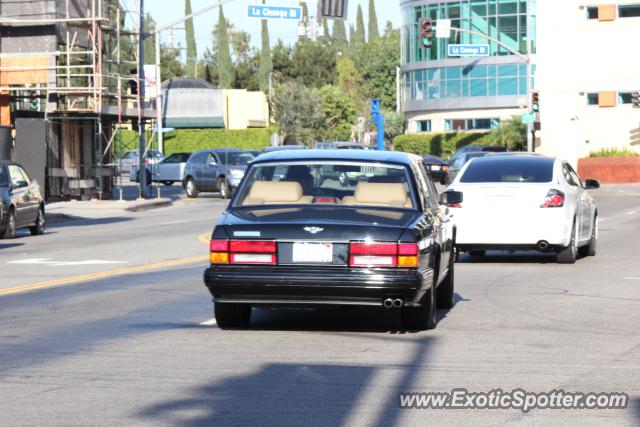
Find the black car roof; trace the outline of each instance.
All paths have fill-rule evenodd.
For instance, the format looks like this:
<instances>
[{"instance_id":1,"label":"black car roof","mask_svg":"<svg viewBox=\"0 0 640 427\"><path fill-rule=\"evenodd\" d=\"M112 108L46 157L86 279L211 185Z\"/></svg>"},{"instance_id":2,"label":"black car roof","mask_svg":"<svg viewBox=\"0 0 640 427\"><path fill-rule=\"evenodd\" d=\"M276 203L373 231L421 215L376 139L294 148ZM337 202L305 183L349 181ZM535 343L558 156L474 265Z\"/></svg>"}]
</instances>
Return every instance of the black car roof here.
<instances>
[{"instance_id":1,"label":"black car roof","mask_svg":"<svg viewBox=\"0 0 640 427\"><path fill-rule=\"evenodd\" d=\"M380 151L368 150L317 150L287 150L268 153L263 154L255 160L253 164L276 161L293 161L324 160L366 161L369 162L387 162L405 164L410 164L416 159L420 159L417 155L401 152Z\"/></svg>"}]
</instances>

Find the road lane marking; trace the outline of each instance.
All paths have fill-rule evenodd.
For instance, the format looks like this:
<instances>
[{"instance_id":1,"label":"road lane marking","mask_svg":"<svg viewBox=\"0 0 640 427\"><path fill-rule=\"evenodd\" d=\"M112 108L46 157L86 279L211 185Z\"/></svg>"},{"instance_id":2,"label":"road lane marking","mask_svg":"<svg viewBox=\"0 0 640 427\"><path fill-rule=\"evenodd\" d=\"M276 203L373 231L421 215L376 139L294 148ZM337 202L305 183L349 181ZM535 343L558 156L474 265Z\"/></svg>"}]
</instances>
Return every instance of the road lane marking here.
<instances>
[{"instance_id":1,"label":"road lane marking","mask_svg":"<svg viewBox=\"0 0 640 427\"><path fill-rule=\"evenodd\" d=\"M173 221L163 222L159 224L157 224L158 226L167 225L172 225L181 224L189 222L188 220L177 220Z\"/></svg>"},{"instance_id":2,"label":"road lane marking","mask_svg":"<svg viewBox=\"0 0 640 427\"><path fill-rule=\"evenodd\" d=\"M201 326L216 326L217 324L216 319L214 318L207 321L200 323Z\"/></svg>"},{"instance_id":3,"label":"road lane marking","mask_svg":"<svg viewBox=\"0 0 640 427\"><path fill-rule=\"evenodd\" d=\"M51 258L46 258L42 259L39 258L35 259L26 259L10 261L6 262L9 264L20 265L38 265L61 266L83 266L98 265L121 264L125 264L128 262L122 261L96 260L72 261L52 261Z\"/></svg>"},{"instance_id":4,"label":"road lane marking","mask_svg":"<svg viewBox=\"0 0 640 427\"><path fill-rule=\"evenodd\" d=\"M629 215L633 215L636 214L636 211L630 211L625 214Z\"/></svg>"},{"instance_id":5,"label":"road lane marking","mask_svg":"<svg viewBox=\"0 0 640 427\"><path fill-rule=\"evenodd\" d=\"M203 243L209 245L210 242L211 232L206 232L208 233L204 233L199 236L198 235L198 240Z\"/></svg>"},{"instance_id":6,"label":"road lane marking","mask_svg":"<svg viewBox=\"0 0 640 427\"><path fill-rule=\"evenodd\" d=\"M4 289L0 289L0 297L42 289L75 284L85 282L127 275L137 273L163 269L171 267L180 266L208 261L208 256L191 257L147 264L107 271L76 276L72 277L45 281Z\"/></svg>"}]
</instances>

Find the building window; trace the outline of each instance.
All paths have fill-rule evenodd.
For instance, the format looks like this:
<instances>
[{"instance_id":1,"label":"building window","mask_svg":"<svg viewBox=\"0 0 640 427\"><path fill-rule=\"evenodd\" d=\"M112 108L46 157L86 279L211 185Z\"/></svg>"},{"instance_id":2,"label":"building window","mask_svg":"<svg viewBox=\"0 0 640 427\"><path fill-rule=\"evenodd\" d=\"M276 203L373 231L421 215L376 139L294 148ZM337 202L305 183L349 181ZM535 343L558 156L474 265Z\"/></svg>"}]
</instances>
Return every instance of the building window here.
<instances>
[{"instance_id":1,"label":"building window","mask_svg":"<svg viewBox=\"0 0 640 427\"><path fill-rule=\"evenodd\" d=\"M599 94L597 93L588 93L587 96L587 105L599 105Z\"/></svg>"},{"instance_id":2,"label":"building window","mask_svg":"<svg viewBox=\"0 0 640 427\"><path fill-rule=\"evenodd\" d=\"M587 13L587 19L593 20L597 20L598 18L598 7L596 6L586 7Z\"/></svg>"},{"instance_id":3,"label":"building window","mask_svg":"<svg viewBox=\"0 0 640 427\"><path fill-rule=\"evenodd\" d=\"M632 92L618 92L618 104L632 104Z\"/></svg>"},{"instance_id":4,"label":"building window","mask_svg":"<svg viewBox=\"0 0 640 427\"><path fill-rule=\"evenodd\" d=\"M620 5L618 8L618 14L620 18L640 17L640 4L635 4L633 5Z\"/></svg>"},{"instance_id":5,"label":"building window","mask_svg":"<svg viewBox=\"0 0 640 427\"><path fill-rule=\"evenodd\" d=\"M417 131L420 132L431 132L431 120L422 120L417 122Z\"/></svg>"},{"instance_id":6,"label":"building window","mask_svg":"<svg viewBox=\"0 0 640 427\"><path fill-rule=\"evenodd\" d=\"M482 118L478 119L445 119L445 131L455 131L478 130L489 130L497 128L499 126L500 120L499 118Z\"/></svg>"}]
</instances>

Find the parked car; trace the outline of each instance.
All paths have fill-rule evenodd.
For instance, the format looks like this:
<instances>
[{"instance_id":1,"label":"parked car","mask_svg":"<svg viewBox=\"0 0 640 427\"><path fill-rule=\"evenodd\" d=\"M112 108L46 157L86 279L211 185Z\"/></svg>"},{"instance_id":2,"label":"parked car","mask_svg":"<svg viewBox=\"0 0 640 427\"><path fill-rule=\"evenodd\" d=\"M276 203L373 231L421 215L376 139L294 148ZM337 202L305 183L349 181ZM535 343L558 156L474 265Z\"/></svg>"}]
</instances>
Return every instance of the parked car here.
<instances>
[{"instance_id":1,"label":"parked car","mask_svg":"<svg viewBox=\"0 0 640 427\"><path fill-rule=\"evenodd\" d=\"M508 147L506 146L495 145L491 146L479 145L468 145L458 149L446 162L450 166L460 157L467 153L474 152L479 152L500 153L509 152Z\"/></svg>"},{"instance_id":2,"label":"parked car","mask_svg":"<svg viewBox=\"0 0 640 427\"><path fill-rule=\"evenodd\" d=\"M312 150L265 154L252 163L226 211L213 231L210 246L210 266L204 274L205 283L214 299L216 322L222 328L247 327L253 306L294 308L339 307L380 307L400 311L403 329L411 330L430 329L436 327L436 308L452 308L454 292L454 254L455 230L446 209L439 204L438 196L429 176L420 165L422 159L414 154L371 151L345 153L338 157L334 151ZM374 169L374 175L348 188L319 184L312 177L328 168L337 170ZM444 202L453 204L462 202L459 193L451 192L444 196Z\"/></svg>"},{"instance_id":3,"label":"parked car","mask_svg":"<svg viewBox=\"0 0 640 427\"><path fill-rule=\"evenodd\" d=\"M10 239L16 237L16 230L20 228L29 228L32 235L42 235L45 230L45 207L39 184L35 180L31 180L26 171L19 164L7 161L0 161L0 236L6 239Z\"/></svg>"},{"instance_id":4,"label":"parked car","mask_svg":"<svg viewBox=\"0 0 640 427\"><path fill-rule=\"evenodd\" d=\"M454 211L454 220L457 226L456 244L459 251L467 251L476 256L483 256L488 249L519 250L538 250L544 252L556 252L558 263L574 263L577 255L596 255L598 208L587 190L600 188L597 180L586 180L584 185L570 164L559 159L535 155L522 154L505 156L490 156L474 159L467 163L447 190L464 193L464 203L449 206Z\"/></svg>"},{"instance_id":5,"label":"parked car","mask_svg":"<svg viewBox=\"0 0 640 427\"><path fill-rule=\"evenodd\" d=\"M200 192L220 192L221 196L226 199L230 198L242 179L248 164L256 158L251 153L238 149L226 149L202 150L192 154L189 158L185 167L182 183L188 198L197 198Z\"/></svg>"},{"instance_id":6,"label":"parked car","mask_svg":"<svg viewBox=\"0 0 640 427\"><path fill-rule=\"evenodd\" d=\"M119 173L130 173L133 166L137 166L139 163L139 150L130 150L125 153L122 157L115 162L117 171ZM148 150L145 154L145 163L151 165L158 163L164 159L162 153L156 150Z\"/></svg>"},{"instance_id":7,"label":"parked car","mask_svg":"<svg viewBox=\"0 0 640 427\"><path fill-rule=\"evenodd\" d=\"M176 182L182 182L187 161L191 154L192 153L173 153L156 164L147 166L147 182L160 182L168 186L172 185ZM136 164L131 168L130 175L131 182L139 182L139 176L137 166Z\"/></svg>"},{"instance_id":8,"label":"parked car","mask_svg":"<svg viewBox=\"0 0 640 427\"><path fill-rule=\"evenodd\" d=\"M472 151L463 153L455 158L454 161L449 163L447 172L446 177L445 185L451 183L455 178L464 165L470 160L474 158L482 157L486 156L490 153L482 151L477 152Z\"/></svg>"},{"instance_id":9,"label":"parked car","mask_svg":"<svg viewBox=\"0 0 640 427\"><path fill-rule=\"evenodd\" d=\"M284 145L280 146L268 146L264 148L261 150L261 154L264 153L279 151L290 150L298 150L307 149L307 147L303 145Z\"/></svg>"},{"instance_id":10,"label":"parked car","mask_svg":"<svg viewBox=\"0 0 640 427\"><path fill-rule=\"evenodd\" d=\"M445 162L439 158L433 155L422 155L423 161L425 168L430 174L434 181L441 183L442 185L446 185L447 179L447 173L449 169L449 165Z\"/></svg>"},{"instance_id":11,"label":"parked car","mask_svg":"<svg viewBox=\"0 0 640 427\"><path fill-rule=\"evenodd\" d=\"M364 150L367 148L363 145L358 143L352 142L335 141L331 142L317 142L315 146L316 149L330 150L339 149L351 149Z\"/></svg>"}]
</instances>

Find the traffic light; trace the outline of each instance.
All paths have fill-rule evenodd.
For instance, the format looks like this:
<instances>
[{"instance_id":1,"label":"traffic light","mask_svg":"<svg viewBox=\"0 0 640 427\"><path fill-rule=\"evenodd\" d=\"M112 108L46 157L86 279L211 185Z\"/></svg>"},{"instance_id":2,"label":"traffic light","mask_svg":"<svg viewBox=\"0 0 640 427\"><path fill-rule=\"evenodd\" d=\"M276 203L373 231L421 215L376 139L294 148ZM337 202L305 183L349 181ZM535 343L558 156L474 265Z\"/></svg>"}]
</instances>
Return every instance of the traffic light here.
<instances>
[{"instance_id":1,"label":"traffic light","mask_svg":"<svg viewBox=\"0 0 640 427\"><path fill-rule=\"evenodd\" d=\"M318 0L318 18L323 17L329 19L339 19L346 20L347 16L348 8L348 0Z\"/></svg>"},{"instance_id":2,"label":"traffic light","mask_svg":"<svg viewBox=\"0 0 640 427\"><path fill-rule=\"evenodd\" d=\"M539 93L537 92L532 92L531 96L532 98L532 111L535 112L539 112L540 110L539 97Z\"/></svg>"},{"instance_id":3,"label":"traffic light","mask_svg":"<svg viewBox=\"0 0 640 427\"><path fill-rule=\"evenodd\" d=\"M431 18L425 18L420 21L420 25L421 41L423 46L427 48L432 46L432 36L433 31L432 22Z\"/></svg>"},{"instance_id":4,"label":"traffic light","mask_svg":"<svg viewBox=\"0 0 640 427\"><path fill-rule=\"evenodd\" d=\"M634 108L640 108L640 92L636 91L637 92L632 92L632 96L631 100Z\"/></svg>"}]
</instances>

